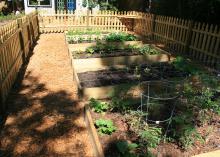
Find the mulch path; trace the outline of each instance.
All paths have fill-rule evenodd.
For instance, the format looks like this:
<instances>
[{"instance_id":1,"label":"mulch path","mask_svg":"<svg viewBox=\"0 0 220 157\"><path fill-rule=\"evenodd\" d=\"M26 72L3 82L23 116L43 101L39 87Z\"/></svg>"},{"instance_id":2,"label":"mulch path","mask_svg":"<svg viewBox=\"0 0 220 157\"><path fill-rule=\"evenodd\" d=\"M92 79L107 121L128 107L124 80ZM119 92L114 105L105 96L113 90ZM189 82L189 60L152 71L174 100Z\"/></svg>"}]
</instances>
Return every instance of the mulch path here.
<instances>
[{"instance_id":1,"label":"mulch path","mask_svg":"<svg viewBox=\"0 0 220 157\"><path fill-rule=\"evenodd\" d=\"M4 125L1 130L0 141L0 155L5 157L10 156L20 156L24 157L29 156L57 157L58 156L67 157L71 156L78 157L89 157L93 156L92 145L91 147L89 136L83 118L83 107L77 100L76 87L73 80L73 74L67 50L67 46L65 44L65 39L63 34L43 34L38 41L28 64L24 66L14 87L9 96L6 104L8 107L8 114Z\"/></svg>"}]
</instances>

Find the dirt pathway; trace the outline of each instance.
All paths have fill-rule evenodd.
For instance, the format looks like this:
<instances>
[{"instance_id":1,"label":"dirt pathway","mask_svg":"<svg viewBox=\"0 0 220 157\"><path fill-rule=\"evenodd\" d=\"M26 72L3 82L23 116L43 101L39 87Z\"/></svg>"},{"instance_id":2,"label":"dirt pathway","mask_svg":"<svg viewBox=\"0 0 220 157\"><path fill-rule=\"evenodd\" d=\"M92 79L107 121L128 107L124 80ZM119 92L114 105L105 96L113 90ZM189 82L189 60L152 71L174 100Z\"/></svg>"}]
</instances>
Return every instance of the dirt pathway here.
<instances>
[{"instance_id":1,"label":"dirt pathway","mask_svg":"<svg viewBox=\"0 0 220 157\"><path fill-rule=\"evenodd\" d=\"M23 156L36 156L55 157L60 156L65 157L70 156L79 157L93 157L88 135L83 119L83 111L81 106L77 103L76 94L76 89L72 77L73 76L68 57L67 49L65 46L63 34L42 34L39 39L29 63L26 68L25 72L19 76L22 81L17 83L18 86L13 89L8 99L7 105L9 106L8 115L3 129L1 133L0 140L1 143L0 156Z\"/></svg>"}]
</instances>

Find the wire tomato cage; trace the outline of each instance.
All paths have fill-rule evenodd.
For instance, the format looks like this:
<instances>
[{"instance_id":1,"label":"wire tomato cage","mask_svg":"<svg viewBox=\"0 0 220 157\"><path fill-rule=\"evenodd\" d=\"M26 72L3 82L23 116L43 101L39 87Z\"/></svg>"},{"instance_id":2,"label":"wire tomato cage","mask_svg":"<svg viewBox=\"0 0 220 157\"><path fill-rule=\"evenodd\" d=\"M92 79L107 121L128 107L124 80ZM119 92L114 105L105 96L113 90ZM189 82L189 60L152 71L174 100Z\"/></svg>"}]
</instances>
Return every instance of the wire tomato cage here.
<instances>
[{"instance_id":1,"label":"wire tomato cage","mask_svg":"<svg viewBox=\"0 0 220 157\"><path fill-rule=\"evenodd\" d=\"M162 127L164 131L164 137L166 137L170 127L175 110L175 108L178 102L178 98L181 96L181 92L183 87L184 81L173 81L163 80L160 80L156 81L149 81L140 83L140 88L142 88L141 99L140 107L139 105L137 109L137 110L143 112L141 113L146 113L144 119L148 126L149 125L157 127Z\"/></svg>"}]
</instances>

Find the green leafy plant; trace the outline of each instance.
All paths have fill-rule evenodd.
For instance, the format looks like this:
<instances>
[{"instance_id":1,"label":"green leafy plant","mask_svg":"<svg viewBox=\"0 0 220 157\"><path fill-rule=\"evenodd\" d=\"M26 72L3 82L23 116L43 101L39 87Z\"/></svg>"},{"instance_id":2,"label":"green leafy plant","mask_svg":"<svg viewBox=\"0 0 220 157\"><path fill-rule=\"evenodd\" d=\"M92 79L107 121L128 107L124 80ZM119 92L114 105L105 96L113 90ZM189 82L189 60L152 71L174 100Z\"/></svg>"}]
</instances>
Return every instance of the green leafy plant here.
<instances>
[{"instance_id":1,"label":"green leafy plant","mask_svg":"<svg viewBox=\"0 0 220 157\"><path fill-rule=\"evenodd\" d=\"M82 43L85 39L83 37L79 37L78 40L79 43Z\"/></svg>"},{"instance_id":2,"label":"green leafy plant","mask_svg":"<svg viewBox=\"0 0 220 157\"><path fill-rule=\"evenodd\" d=\"M174 65L176 69L187 72L194 75L194 74L198 74L199 73L199 69L193 65L187 62L187 60L180 56L175 57L177 58L171 63Z\"/></svg>"},{"instance_id":3,"label":"green leafy plant","mask_svg":"<svg viewBox=\"0 0 220 157\"><path fill-rule=\"evenodd\" d=\"M118 141L116 144L116 146L120 154L120 157L136 157L135 152L135 151L138 146L136 143L129 143L126 141Z\"/></svg>"},{"instance_id":4,"label":"green leafy plant","mask_svg":"<svg viewBox=\"0 0 220 157\"><path fill-rule=\"evenodd\" d=\"M126 120L129 126L131 131L137 133L138 135L138 131L139 133L142 129L141 125L142 126L147 125L147 124L144 119L144 118L147 114L142 112L138 110L138 111L129 110L125 115Z\"/></svg>"},{"instance_id":5,"label":"green leafy plant","mask_svg":"<svg viewBox=\"0 0 220 157\"><path fill-rule=\"evenodd\" d=\"M217 111L220 111L220 105L215 101L213 101L214 94L212 90L208 88L204 88L199 95L195 96L195 102L199 105L200 105L202 109L209 109Z\"/></svg>"},{"instance_id":6,"label":"green leafy plant","mask_svg":"<svg viewBox=\"0 0 220 157\"><path fill-rule=\"evenodd\" d=\"M133 41L137 40L137 37L135 35L129 34L127 36L126 34L126 39L124 40L129 41Z\"/></svg>"},{"instance_id":7,"label":"green leafy plant","mask_svg":"<svg viewBox=\"0 0 220 157\"><path fill-rule=\"evenodd\" d=\"M155 148L160 142L162 138L162 129L160 128L155 127L151 127L146 123L145 118L147 114L140 111L130 111L125 114L125 117L130 128L130 130L138 135L140 139L140 143L147 144L147 146L151 148Z\"/></svg>"},{"instance_id":8,"label":"green leafy plant","mask_svg":"<svg viewBox=\"0 0 220 157\"><path fill-rule=\"evenodd\" d=\"M98 113L102 113L108 110L109 108L109 104L105 103L106 102L101 102L93 98L91 98L89 104L93 109L94 111Z\"/></svg>"},{"instance_id":9,"label":"green leafy plant","mask_svg":"<svg viewBox=\"0 0 220 157\"><path fill-rule=\"evenodd\" d=\"M116 127L114 126L112 121L111 120L99 119L95 121L95 124L98 129L98 132L101 134L105 134L110 135L114 132L116 131Z\"/></svg>"},{"instance_id":10,"label":"green leafy plant","mask_svg":"<svg viewBox=\"0 0 220 157\"><path fill-rule=\"evenodd\" d=\"M153 48L151 48L151 46L147 44L143 45L145 46L139 48L139 53L144 55L145 54L153 55L158 54L160 54L160 52Z\"/></svg>"},{"instance_id":11,"label":"green leafy plant","mask_svg":"<svg viewBox=\"0 0 220 157\"><path fill-rule=\"evenodd\" d=\"M130 109L131 107L131 102L127 99L120 98L114 97L113 97L110 104L111 106L111 110L115 110L120 112L124 112Z\"/></svg>"},{"instance_id":12,"label":"green leafy plant","mask_svg":"<svg viewBox=\"0 0 220 157\"><path fill-rule=\"evenodd\" d=\"M208 87L204 87L203 82L200 82L202 80L199 80L200 83L200 86L196 86L191 83L186 83L184 86L183 95L185 99L186 97L187 102L194 108L196 107L200 109L200 111L203 110L209 110L218 113L220 113L220 108L219 103L217 99L214 99L215 92L216 91Z\"/></svg>"},{"instance_id":13,"label":"green leafy plant","mask_svg":"<svg viewBox=\"0 0 220 157\"><path fill-rule=\"evenodd\" d=\"M90 54L94 54L95 51L94 48L90 47L86 49L86 52Z\"/></svg>"},{"instance_id":14,"label":"green leafy plant","mask_svg":"<svg viewBox=\"0 0 220 157\"><path fill-rule=\"evenodd\" d=\"M114 45L105 45L105 50L110 53L114 51L116 48Z\"/></svg>"},{"instance_id":15,"label":"green leafy plant","mask_svg":"<svg viewBox=\"0 0 220 157\"><path fill-rule=\"evenodd\" d=\"M140 135L141 140L145 141L147 143L148 147L153 148L158 147L156 146L160 143L162 135L162 130L161 128L153 127L147 127L146 129L139 132L139 137Z\"/></svg>"},{"instance_id":16,"label":"green leafy plant","mask_svg":"<svg viewBox=\"0 0 220 157\"><path fill-rule=\"evenodd\" d=\"M137 37L134 35L123 33L111 33L107 36L105 37L106 41L113 42L118 42L129 41L133 41L137 40Z\"/></svg>"},{"instance_id":17,"label":"green leafy plant","mask_svg":"<svg viewBox=\"0 0 220 157\"><path fill-rule=\"evenodd\" d=\"M148 53L150 50L150 46L148 45L144 45L143 47L139 48L139 53L144 54L148 54Z\"/></svg>"},{"instance_id":18,"label":"green leafy plant","mask_svg":"<svg viewBox=\"0 0 220 157\"><path fill-rule=\"evenodd\" d=\"M128 47L126 49L132 52L137 51L139 50L139 46L137 45L128 45Z\"/></svg>"},{"instance_id":19,"label":"green leafy plant","mask_svg":"<svg viewBox=\"0 0 220 157\"><path fill-rule=\"evenodd\" d=\"M173 118L173 125L175 126L173 129L174 136L178 141L182 148L187 149L193 146L197 140L198 141L203 142L203 140L200 134L197 132L194 121L195 117L193 114L193 113L192 109L191 111L186 111L177 116Z\"/></svg>"},{"instance_id":20,"label":"green leafy plant","mask_svg":"<svg viewBox=\"0 0 220 157\"><path fill-rule=\"evenodd\" d=\"M199 134L195 128L189 125L187 127L187 125L181 129L184 129L181 131L181 135L179 139L179 141L184 149L186 149L190 148L194 145L196 141L204 142L204 140L200 134Z\"/></svg>"}]
</instances>

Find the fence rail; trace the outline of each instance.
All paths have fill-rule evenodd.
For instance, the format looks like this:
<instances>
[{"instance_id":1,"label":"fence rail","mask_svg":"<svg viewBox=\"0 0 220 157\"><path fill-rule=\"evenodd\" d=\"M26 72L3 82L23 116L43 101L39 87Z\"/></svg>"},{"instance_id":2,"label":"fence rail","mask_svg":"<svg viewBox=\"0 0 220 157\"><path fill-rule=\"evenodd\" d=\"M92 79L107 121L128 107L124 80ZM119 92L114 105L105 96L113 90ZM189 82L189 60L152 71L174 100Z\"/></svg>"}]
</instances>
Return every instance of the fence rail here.
<instances>
[{"instance_id":1,"label":"fence rail","mask_svg":"<svg viewBox=\"0 0 220 157\"><path fill-rule=\"evenodd\" d=\"M37 39L39 34L38 19L37 13L33 13L13 21L1 27L0 28L0 62L0 107L2 111L4 109L4 105L3 105L10 90L13 84L22 65L26 60L29 54L30 50L34 43Z\"/></svg>"},{"instance_id":2,"label":"fence rail","mask_svg":"<svg viewBox=\"0 0 220 157\"><path fill-rule=\"evenodd\" d=\"M40 27L41 32L45 33L54 32L63 32L68 30L81 29L95 28L95 29L103 31L131 31L132 29L132 21L131 19L139 17L139 13L132 11L130 12L102 11L92 13L91 11L86 12L88 13L83 13L79 14L78 12L65 14L66 13L61 12L58 14L41 14L39 15Z\"/></svg>"},{"instance_id":3,"label":"fence rail","mask_svg":"<svg viewBox=\"0 0 220 157\"><path fill-rule=\"evenodd\" d=\"M217 63L220 63L220 46L219 42L220 38L220 27L208 24L200 23L189 20L152 14L145 13L132 11L128 12L104 11L98 12L85 12L81 13L77 12L68 12L66 15L64 12L60 12L57 14L39 14L40 28L41 32L45 33L54 32L63 32L69 30L94 28L98 30L105 31L122 31L126 32L129 31L134 32L151 40L162 44L166 50L173 52L174 54L187 55L199 62L203 62L207 65L220 69L220 65Z\"/></svg>"},{"instance_id":4,"label":"fence rail","mask_svg":"<svg viewBox=\"0 0 220 157\"><path fill-rule=\"evenodd\" d=\"M216 68L220 71L220 27L216 25L201 23L189 20L182 19L171 17L162 16L144 13L141 14L142 18L138 19L135 19L134 26L134 32L144 36L151 39L155 42L162 43L165 49L172 52L177 55L186 55L199 62L212 67Z\"/></svg>"}]
</instances>

